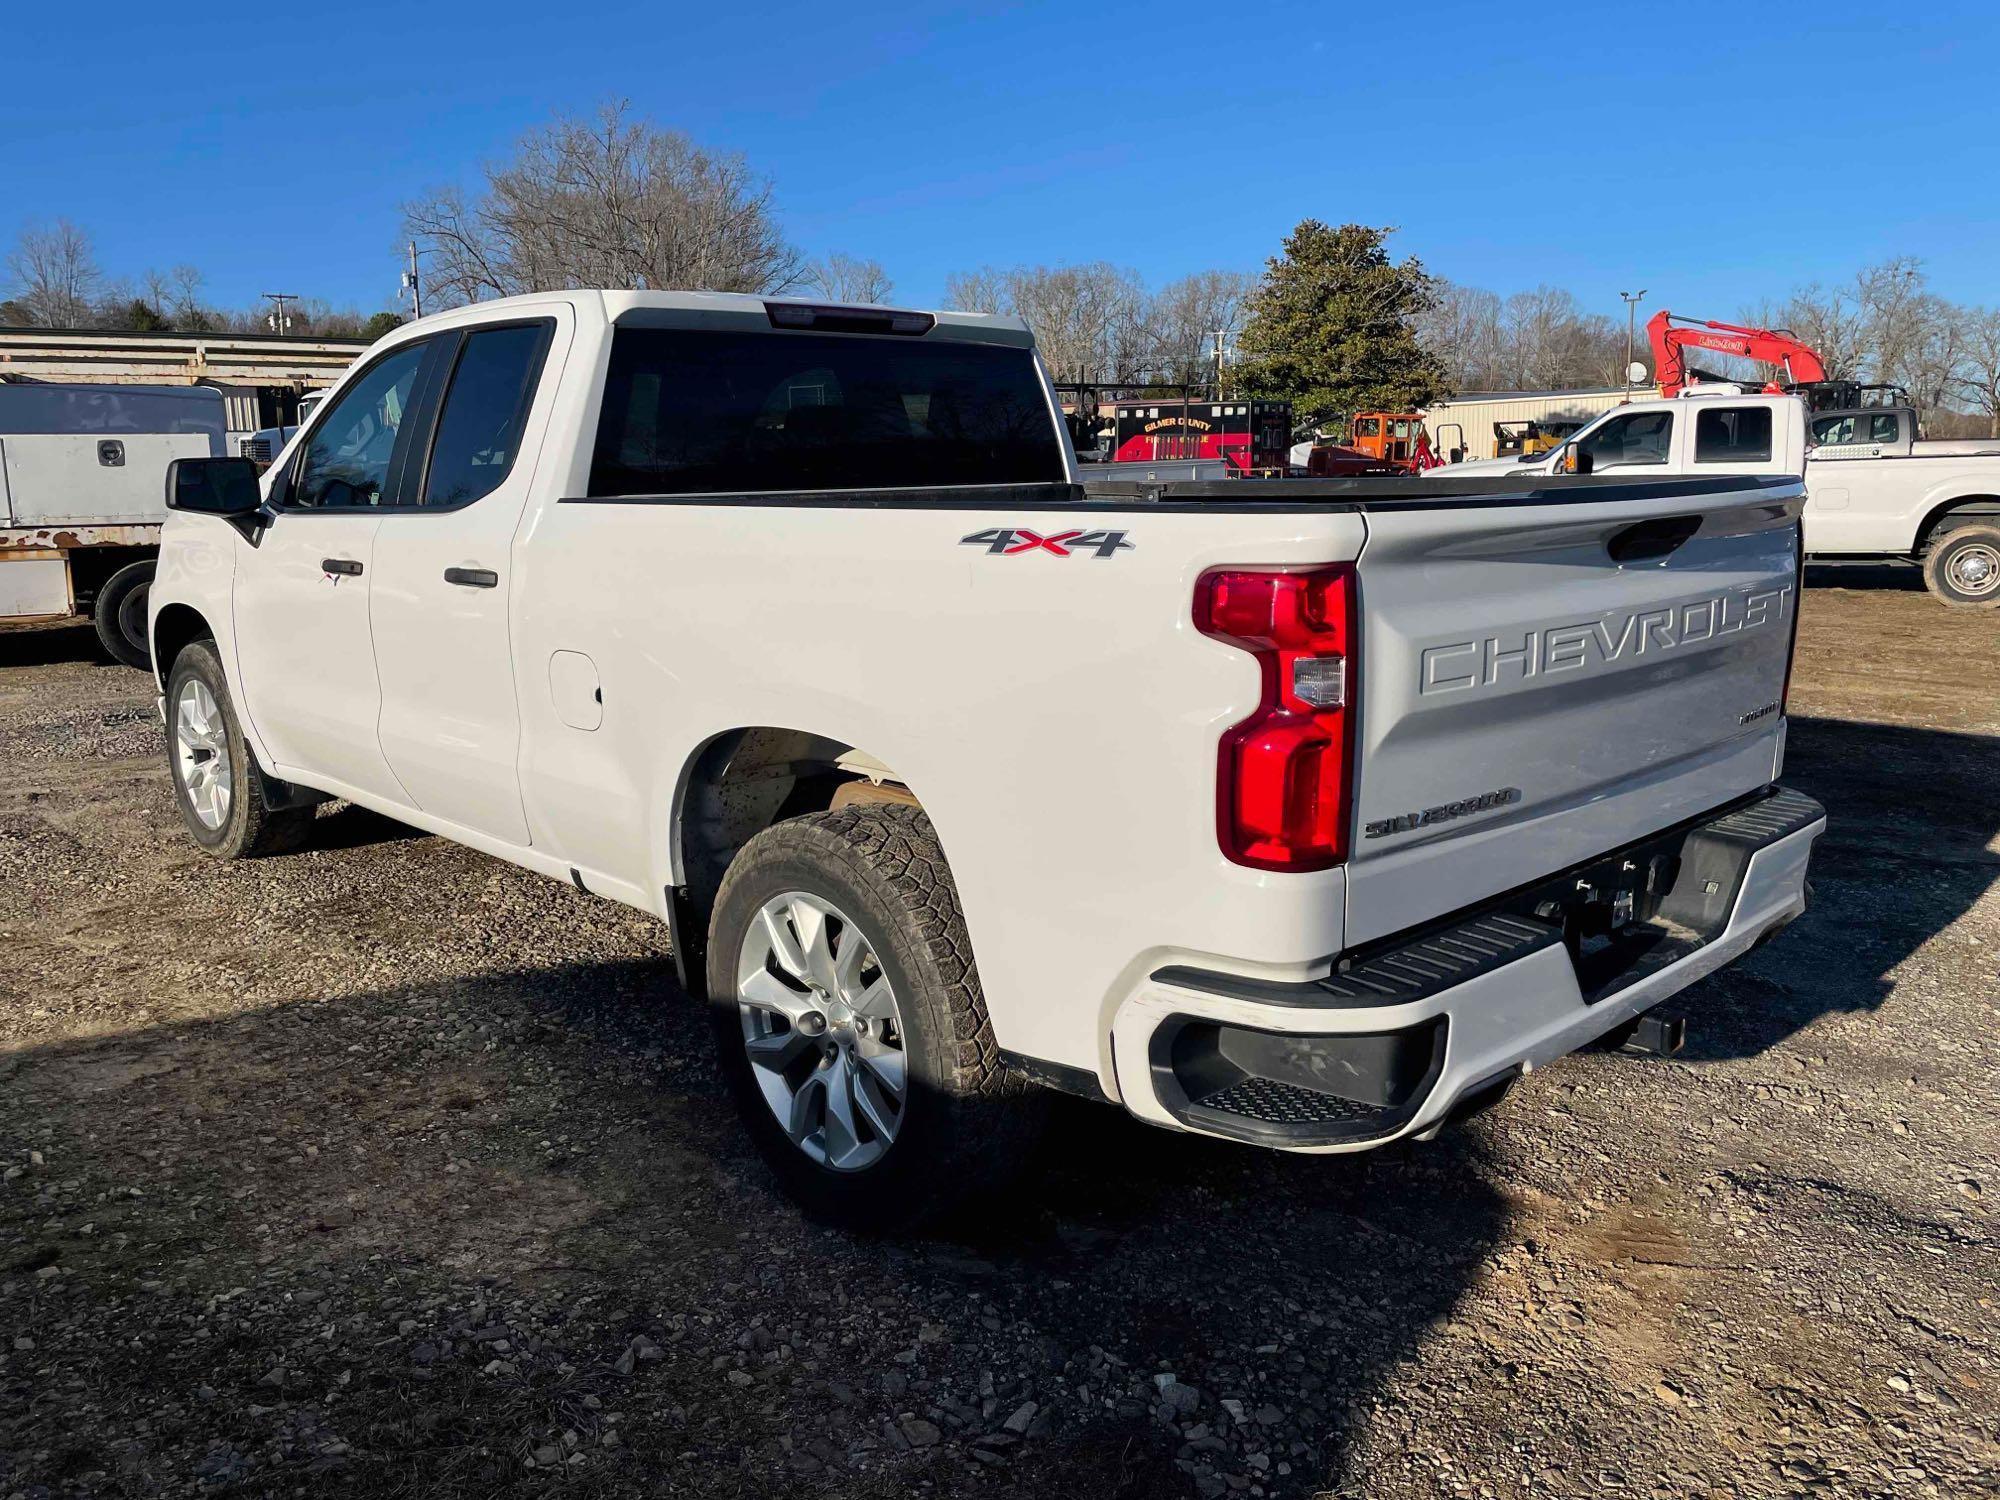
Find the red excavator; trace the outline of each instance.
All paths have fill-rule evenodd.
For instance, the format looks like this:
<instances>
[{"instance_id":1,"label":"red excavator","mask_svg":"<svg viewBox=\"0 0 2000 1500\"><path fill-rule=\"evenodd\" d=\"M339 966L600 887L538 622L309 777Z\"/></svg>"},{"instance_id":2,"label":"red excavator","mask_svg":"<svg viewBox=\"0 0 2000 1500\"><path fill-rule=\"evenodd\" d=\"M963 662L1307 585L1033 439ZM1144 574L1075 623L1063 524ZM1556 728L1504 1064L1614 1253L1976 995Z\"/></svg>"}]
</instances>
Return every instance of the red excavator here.
<instances>
[{"instance_id":1,"label":"red excavator","mask_svg":"<svg viewBox=\"0 0 2000 1500\"><path fill-rule=\"evenodd\" d=\"M1749 383L1689 367L1683 350L1704 348L1777 366L1784 378L1771 380L1762 387L1764 394L1798 394L1812 411L1907 403L1907 395L1897 386L1827 379L1825 365L1817 352L1788 331L1745 327L1715 321L1684 318L1663 310L1650 318L1646 329L1654 352L1656 378L1662 397L1678 397L1689 384L1705 382Z\"/></svg>"}]
</instances>

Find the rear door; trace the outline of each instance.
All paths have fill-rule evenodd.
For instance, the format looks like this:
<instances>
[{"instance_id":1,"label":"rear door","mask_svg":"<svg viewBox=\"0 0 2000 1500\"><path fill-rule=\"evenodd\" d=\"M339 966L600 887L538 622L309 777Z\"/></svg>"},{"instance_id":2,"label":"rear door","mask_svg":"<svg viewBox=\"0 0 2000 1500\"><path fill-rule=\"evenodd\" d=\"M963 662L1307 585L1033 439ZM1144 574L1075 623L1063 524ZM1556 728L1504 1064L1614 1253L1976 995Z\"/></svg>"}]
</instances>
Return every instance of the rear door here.
<instances>
[{"instance_id":1,"label":"rear door","mask_svg":"<svg viewBox=\"0 0 2000 1500\"><path fill-rule=\"evenodd\" d=\"M384 514L376 545L369 607L376 668L381 685L380 744L384 755L416 808L517 846L530 842L517 769L520 721L509 626L514 538L529 491L555 386L570 342L573 316L566 305L543 315L441 335L433 428L409 462L403 506Z\"/></svg>"},{"instance_id":2,"label":"rear door","mask_svg":"<svg viewBox=\"0 0 2000 1500\"><path fill-rule=\"evenodd\" d=\"M1667 481L1641 487L1593 480L1553 484L1541 500L1478 499L1370 506L1359 574L1363 609L1356 838L1349 864L1349 941L1362 943L1539 878L1721 805L1773 779L1796 600L1798 480L1786 477Z\"/></svg>"}]
</instances>

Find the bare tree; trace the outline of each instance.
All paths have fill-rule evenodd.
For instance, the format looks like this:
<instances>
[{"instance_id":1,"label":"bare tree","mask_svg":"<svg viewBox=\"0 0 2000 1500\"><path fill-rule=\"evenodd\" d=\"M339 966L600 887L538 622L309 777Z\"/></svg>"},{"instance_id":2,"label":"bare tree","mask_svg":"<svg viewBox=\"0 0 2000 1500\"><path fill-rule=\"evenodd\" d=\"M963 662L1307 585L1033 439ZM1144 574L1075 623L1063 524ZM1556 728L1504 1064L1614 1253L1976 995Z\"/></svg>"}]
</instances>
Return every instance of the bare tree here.
<instances>
[{"instance_id":1,"label":"bare tree","mask_svg":"<svg viewBox=\"0 0 2000 1500\"><path fill-rule=\"evenodd\" d=\"M1603 314L1584 314L1569 291L1546 285L1508 297L1501 311L1503 366L1511 375L1510 385L1523 389L1560 390L1583 386L1624 384L1624 332Z\"/></svg>"},{"instance_id":2,"label":"bare tree","mask_svg":"<svg viewBox=\"0 0 2000 1500\"><path fill-rule=\"evenodd\" d=\"M14 299L34 324L53 327L81 327L91 322L96 300L104 285L104 278L95 261L86 232L66 219L58 219L50 226L24 229L6 264L15 288Z\"/></svg>"},{"instance_id":3,"label":"bare tree","mask_svg":"<svg viewBox=\"0 0 2000 1500\"><path fill-rule=\"evenodd\" d=\"M1964 390L1967 361L1968 330L1965 311L1937 297L1926 294L1915 299L1908 313L1897 363L1889 368L1889 378L1907 389L1920 416L1927 418L1946 412L1950 400Z\"/></svg>"},{"instance_id":4,"label":"bare tree","mask_svg":"<svg viewBox=\"0 0 2000 1500\"><path fill-rule=\"evenodd\" d=\"M1781 326L1819 354L1828 379L1847 380L1860 378L1868 354L1869 340L1866 312L1854 291L1813 282L1794 291L1782 306L1777 327Z\"/></svg>"},{"instance_id":5,"label":"bare tree","mask_svg":"<svg viewBox=\"0 0 2000 1500\"><path fill-rule=\"evenodd\" d=\"M878 260L860 259L836 252L809 266L803 273L803 283L814 291L834 301L846 303L885 303L893 291L893 282Z\"/></svg>"},{"instance_id":6,"label":"bare tree","mask_svg":"<svg viewBox=\"0 0 2000 1500\"><path fill-rule=\"evenodd\" d=\"M511 161L486 169L484 192L470 198L461 188L444 188L404 206L405 230L423 245L430 259L428 282L442 305L522 292L584 286L774 292L799 284L803 262L778 230L768 182L754 174L740 154L708 152L683 134L627 118L625 104L606 105L593 121L565 114L523 136Z\"/></svg>"},{"instance_id":7,"label":"bare tree","mask_svg":"<svg viewBox=\"0 0 2000 1500\"><path fill-rule=\"evenodd\" d=\"M1924 333L1924 325L1931 315L1921 264L1915 257L1899 256L1857 272L1854 295L1863 319L1864 333L1876 379L1907 384L1904 367Z\"/></svg>"},{"instance_id":8,"label":"bare tree","mask_svg":"<svg viewBox=\"0 0 2000 1500\"><path fill-rule=\"evenodd\" d=\"M1231 343L1243 320L1246 302L1258 279L1249 273L1210 269L1188 275L1168 284L1152 297L1144 312L1145 336L1151 344L1151 361L1168 384L1193 386L1208 383L1215 373L1216 341Z\"/></svg>"},{"instance_id":9,"label":"bare tree","mask_svg":"<svg viewBox=\"0 0 2000 1500\"><path fill-rule=\"evenodd\" d=\"M1006 278L1004 273L989 267L972 271L956 272L947 276L944 285L943 300L946 307L969 312L996 313L1003 311L1007 300Z\"/></svg>"},{"instance_id":10,"label":"bare tree","mask_svg":"<svg viewBox=\"0 0 2000 1500\"><path fill-rule=\"evenodd\" d=\"M2000 308L1966 309L1964 317L1965 356L1961 387L1970 399L1975 410L1987 418L1990 436L2000 439Z\"/></svg>"},{"instance_id":11,"label":"bare tree","mask_svg":"<svg viewBox=\"0 0 2000 1500\"><path fill-rule=\"evenodd\" d=\"M946 301L965 310L1013 313L1023 318L1032 330L1045 361L1058 380L1136 381L1160 376L1159 349L1146 323L1151 300L1136 273L1100 262L1077 266L988 268L947 277Z\"/></svg>"},{"instance_id":12,"label":"bare tree","mask_svg":"<svg viewBox=\"0 0 2000 1500\"><path fill-rule=\"evenodd\" d=\"M1434 303L1417 317L1418 339L1442 361L1451 390L1458 392L1502 389L1510 378L1502 371L1505 363L1501 299L1489 290L1455 284L1441 278L1436 282Z\"/></svg>"}]
</instances>

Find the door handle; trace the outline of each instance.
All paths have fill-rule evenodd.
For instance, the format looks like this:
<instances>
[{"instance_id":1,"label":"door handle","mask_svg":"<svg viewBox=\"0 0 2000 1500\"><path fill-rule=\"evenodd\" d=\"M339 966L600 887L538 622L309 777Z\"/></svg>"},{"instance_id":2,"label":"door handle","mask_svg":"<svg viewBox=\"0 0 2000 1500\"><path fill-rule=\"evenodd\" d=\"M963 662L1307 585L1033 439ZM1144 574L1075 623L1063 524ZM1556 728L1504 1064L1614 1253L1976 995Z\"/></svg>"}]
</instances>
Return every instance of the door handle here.
<instances>
[{"instance_id":1,"label":"door handle","mask_svg":"<svg viewBox=\"0 0 2000 1500\"><path fill-rule=\"evenodd\" d=\"M322 560L322 568L325 573L331 575L360 576L365 569L361 562L349 559L327 558Z\"/></svg>"},{"instance_id":2,"label":"door handle","mask_svg":"<svg viewBox=\"0 0 2000 1500\"><path fill-rule=\"evenodd\" d=\"M448 583L460 586L479 588L495 588L499 582L497 572L487 569L451 567L444 570L443 579Z\"/></svg>"}]
</instances>

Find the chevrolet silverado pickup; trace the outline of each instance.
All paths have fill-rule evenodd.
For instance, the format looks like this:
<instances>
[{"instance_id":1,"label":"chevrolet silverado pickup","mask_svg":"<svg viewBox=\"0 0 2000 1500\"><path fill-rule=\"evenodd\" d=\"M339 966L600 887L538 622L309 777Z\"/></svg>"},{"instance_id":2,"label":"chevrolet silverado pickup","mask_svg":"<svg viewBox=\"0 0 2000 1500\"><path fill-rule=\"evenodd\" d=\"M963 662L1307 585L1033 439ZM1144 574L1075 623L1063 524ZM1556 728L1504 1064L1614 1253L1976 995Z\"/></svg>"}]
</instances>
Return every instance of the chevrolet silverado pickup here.
<instances>
[{"instance_id":1,"label":"chevrolet silverado pickup","mask_svg":"<svg viewBox=\"0 0 2000 1500\"><path fill-rule=\"evenodd\" d=\"M275 853L308 837L317 802L356 803L666 921L682 988L706 999L735 1103L774 1174L814 1214L880 1232L991 1191L1019 1162L1051 1087L1114 1103L1160 1127L1305 1152L1344 1152L1437 1132L1548 1062L1595 1040L1658 1052L1673 1042L1662 1002L1800 916L1821 807L1778 784L1798 593L1800 481L1796 468L1663 479L1251 480L1091 497L1027 328L1007 318L702 294L577 291L482 303L400 327L358 361L261 478L240 458L178 463L150 620L171 779L188 833L217 858Z\"/></svg>"},{"instance_id":2,"label":"chevrolet silverado pickup","mask_svg":"<svg viewBox=\"0 0 2000 1500\"><path fill-rule=\"evenodd\" d=\"M1736 472L1767 472L1793 466L1801 449L1808 497L1803 516L1807 558L1892 560L1920 565L1928 589L1941 603L1956 607L2000 607L2000 439L1923 439L1910 406L1894 405L1808 413L1797 397L1707 391L1696 385L1677 398L1630 403L1606 413L1546 458L1485 460L1431 471L1431 477L1452 483L1478 475L1520 475L1617 471L1629 477L1701 473L1721 466Z\"/></svg>"}]
</instances>

